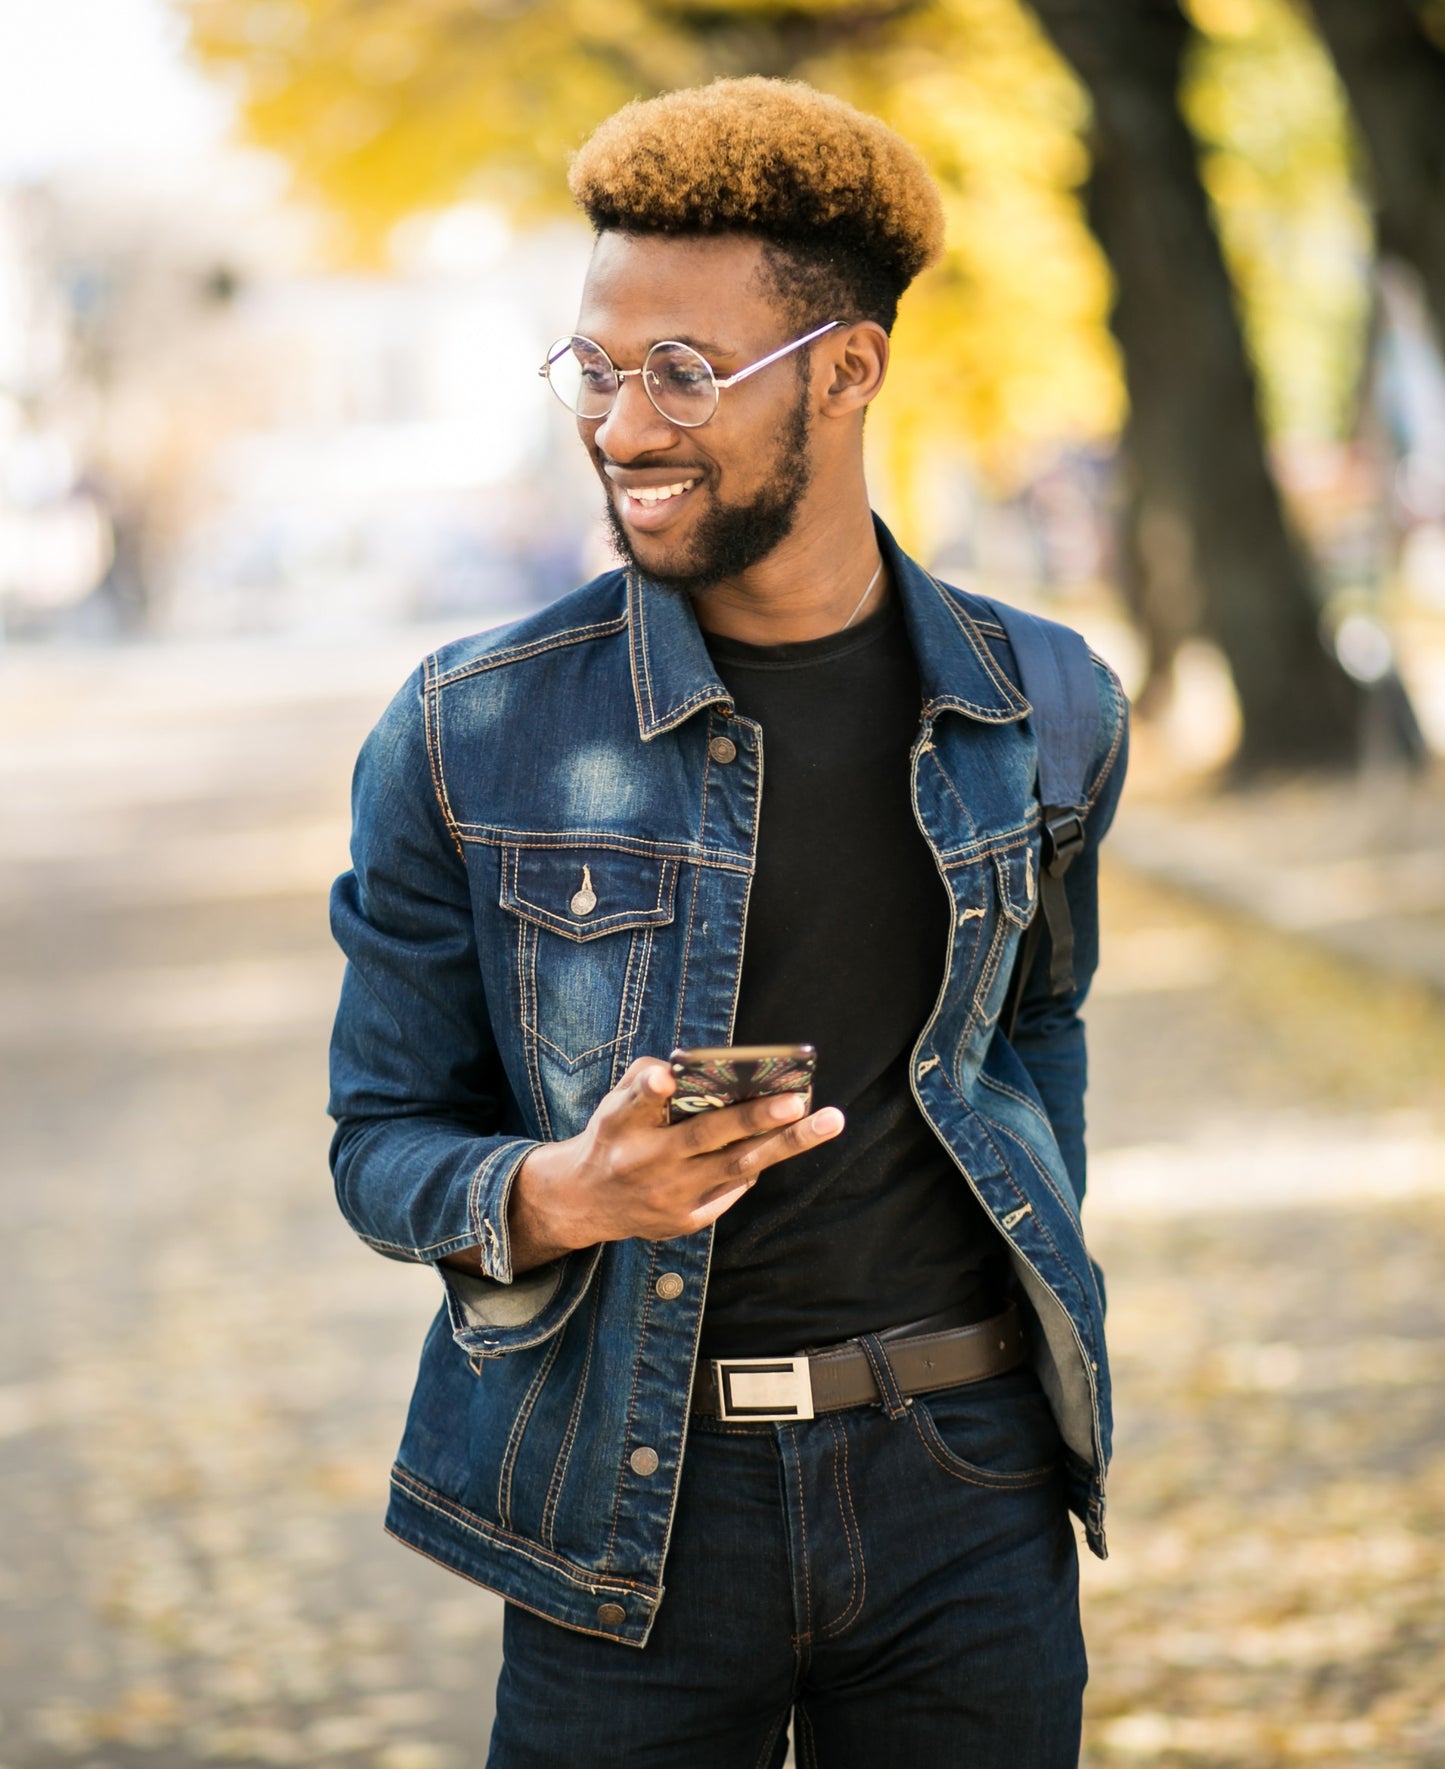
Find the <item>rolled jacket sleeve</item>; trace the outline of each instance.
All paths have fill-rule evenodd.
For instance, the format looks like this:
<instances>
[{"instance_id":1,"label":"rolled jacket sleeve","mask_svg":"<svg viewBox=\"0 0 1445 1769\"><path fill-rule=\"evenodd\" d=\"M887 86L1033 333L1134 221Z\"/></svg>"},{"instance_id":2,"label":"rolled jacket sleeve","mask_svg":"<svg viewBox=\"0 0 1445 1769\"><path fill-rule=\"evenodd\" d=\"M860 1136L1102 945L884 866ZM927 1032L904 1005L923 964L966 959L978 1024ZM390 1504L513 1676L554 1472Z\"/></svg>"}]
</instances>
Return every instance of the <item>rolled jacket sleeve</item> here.
<instances>
[{"instance_id":1,"label":"rolled jacket sleeve","mask_svg":"<svg viewBox=\"0 0 1445 1769\"><path fill-rule=\"evenodd\" d=\"M514 1279L507 1230L508 1199L517 1170L537 1140L510 1129L517 1121L486 999L464 858L443 811L427 748L422 674L418 671L392 703L363 746L353 781L352 867L332 888L330 925L348 961L331 1043L331 1163L340 1209L357 1234L376 1251L397 1260L436 1264L452 1253L477 1248L481 1275L441 1268L454 1336L470 1352L493 1355L536 1342L558 1328L584 1291L597 1259L593 1249Z\"/></svg>"}]
</instances>

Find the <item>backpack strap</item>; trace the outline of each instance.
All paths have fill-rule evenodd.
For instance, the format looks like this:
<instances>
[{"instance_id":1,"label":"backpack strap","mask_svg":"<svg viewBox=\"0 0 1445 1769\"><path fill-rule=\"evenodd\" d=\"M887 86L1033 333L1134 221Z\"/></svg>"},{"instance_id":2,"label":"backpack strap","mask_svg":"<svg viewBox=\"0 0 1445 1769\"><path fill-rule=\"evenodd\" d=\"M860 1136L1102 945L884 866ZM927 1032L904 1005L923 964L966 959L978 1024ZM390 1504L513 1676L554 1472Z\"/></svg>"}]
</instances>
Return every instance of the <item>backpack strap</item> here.
<instances>
[{"instance_id":1,"label":"backpack strap","mask_svg":"<svg viewBox=\"0 0 1445 1769\"><path fill-rule=\"evenodd\" d=\"M1063 879L1084 846L1088 775L1097 743L1098 703L1092 654L1081 635L1066 626L1025 612L1005 602L982 598L1005 630L1018 670L1020 689L1031 706L1030 718L1037 744L1037 788L1042 814L1040 895L1043 918L1036 914L1027 932L1011 985L1005 1018L1006 1034L1012 1035L1026 981L1041 935L1041 920L1047 922L1051 938L1050 989L1056 997L1074 990L1074 934Z\"/></svg>"}]
</instances>

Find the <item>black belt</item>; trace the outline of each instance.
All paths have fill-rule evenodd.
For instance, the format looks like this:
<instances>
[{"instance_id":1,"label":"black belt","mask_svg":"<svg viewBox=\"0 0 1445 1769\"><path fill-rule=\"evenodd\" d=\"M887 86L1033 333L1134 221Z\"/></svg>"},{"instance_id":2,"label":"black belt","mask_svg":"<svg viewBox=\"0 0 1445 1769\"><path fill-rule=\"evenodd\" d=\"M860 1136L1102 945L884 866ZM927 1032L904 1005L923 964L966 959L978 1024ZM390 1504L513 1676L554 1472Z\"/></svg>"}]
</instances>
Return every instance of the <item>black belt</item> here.
<instances>
[{"instance_id":1,"label":"black belt","mask_svg":"<svg viewBox=\"0 0 1445 1769\"><path fill-rule=\"evenodd\" d=\"M883 1398L867 1351L858 1340L791 1357L710 1359L700 1367L692 1401L693 1414L730 1421L773 1421L808 1418L820 1413L878 1402ZM1011 1370L1026 1359L1026 1343L1016 1303L1011 1303L1001 1314L963 1327L898 1337L881 1335L896 1383L904 1396L912 1396L985 1379Z\"/></svg>"}]
</instances>

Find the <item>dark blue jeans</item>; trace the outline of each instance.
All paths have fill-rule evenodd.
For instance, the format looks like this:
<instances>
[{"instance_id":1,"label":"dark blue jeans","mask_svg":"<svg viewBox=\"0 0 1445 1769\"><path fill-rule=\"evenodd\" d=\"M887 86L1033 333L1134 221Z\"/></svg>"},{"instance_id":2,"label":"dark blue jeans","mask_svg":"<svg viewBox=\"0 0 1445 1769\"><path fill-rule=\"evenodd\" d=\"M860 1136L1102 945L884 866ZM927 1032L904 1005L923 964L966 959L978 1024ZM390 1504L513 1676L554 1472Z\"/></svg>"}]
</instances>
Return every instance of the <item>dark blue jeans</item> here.
<instances>
[{"instance_id":1,"label":"dark blue jeans","mask_svg":"<svg viewBox=\"0 0 1445 1769\"><path fill-rule=\"evenodd\" d=\"M1078 1616L1076 1544L1063 1499L1057 1430L1035 1378L1028 1369L895 1405L851 1408L792 1425L692 1423L660 1610L648 1644L640 1650L573 1632L509 1603L489 1769L595 1769L599 1763L666 1769L779 1769L791 1715L801 1769L1075 1769L1086 1664Z\"/></svg>"}]
</instances>

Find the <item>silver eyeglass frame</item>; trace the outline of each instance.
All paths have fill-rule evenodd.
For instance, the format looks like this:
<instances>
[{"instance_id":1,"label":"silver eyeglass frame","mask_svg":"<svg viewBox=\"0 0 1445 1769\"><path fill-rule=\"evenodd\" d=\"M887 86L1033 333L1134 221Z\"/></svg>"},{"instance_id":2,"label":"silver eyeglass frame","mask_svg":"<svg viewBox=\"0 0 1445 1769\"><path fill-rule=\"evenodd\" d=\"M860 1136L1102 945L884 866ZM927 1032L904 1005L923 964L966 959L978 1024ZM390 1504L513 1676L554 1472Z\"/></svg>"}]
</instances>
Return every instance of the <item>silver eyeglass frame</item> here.
<instances>
[{"instance_id":1,"label":"silver eyeglass frame","mask_svg":"<svg viewBox=\"0 0 1445 1769\"><path fill-rule=\"evenodd\" d=\"M718 377L712 367L695 347L677 339L659 340L650 345L641 366L630 371L618 368L604 349L593 340L581 334L572 334L554 341L538 371L565 409L586 422L600 422L611 414L627 377L646 376L648 362L655 351L671 347L688 350L708 367L714 390L713 406L706 417L691 422L674 417L659 405L646 379L642 381L643 389L654 408L667 423L684 428L699 428L716 415L722 392L846 323L835 318L726 377ZM581 413L563 397L551 379L551 365L578 340L592 346L609 364L618 384L607 409L597 414Z\"/></svg>"}]
</instances>

